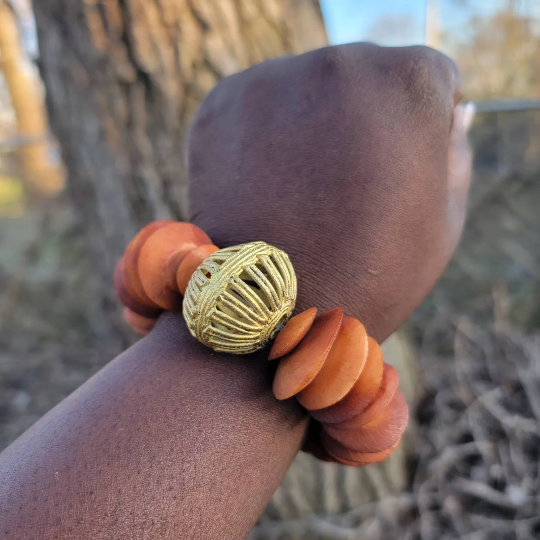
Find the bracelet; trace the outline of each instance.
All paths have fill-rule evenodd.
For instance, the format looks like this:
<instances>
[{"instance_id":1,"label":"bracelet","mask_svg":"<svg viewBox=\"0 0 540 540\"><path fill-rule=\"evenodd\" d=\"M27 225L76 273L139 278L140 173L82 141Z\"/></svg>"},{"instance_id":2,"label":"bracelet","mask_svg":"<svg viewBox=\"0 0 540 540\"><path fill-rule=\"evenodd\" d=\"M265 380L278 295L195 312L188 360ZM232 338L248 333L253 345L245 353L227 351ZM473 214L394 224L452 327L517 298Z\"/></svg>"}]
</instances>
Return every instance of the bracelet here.
<instances>
[{"instance_id":1,"label":"bracelet","mask_svg":"<svg viewBox=\"0 0 540 540\"><path fill-rule=\"evenodd\" d=\"M279 360L273 382L273 392L276 399L283 400L295 397L312 417L302 449L320 459L355 466L362 466L382 461L398 447L408 422L408 406L398 386L398 376L394 368L384 362L380 347L357 319L345 315L340 306L317 315L315 306L290 318L296 302L297 282L294 269L286 253L261 241L219 249L201 229L188 222L155 221L143 228L127 247L115 270L114 281L118 296L124 307L124 319L139 334L148 335L162 311L182 311L190 333L202 343L216 351L234 354L249 354L265 347L273 340L268 360Z\"/></svg>"}]
</instances>

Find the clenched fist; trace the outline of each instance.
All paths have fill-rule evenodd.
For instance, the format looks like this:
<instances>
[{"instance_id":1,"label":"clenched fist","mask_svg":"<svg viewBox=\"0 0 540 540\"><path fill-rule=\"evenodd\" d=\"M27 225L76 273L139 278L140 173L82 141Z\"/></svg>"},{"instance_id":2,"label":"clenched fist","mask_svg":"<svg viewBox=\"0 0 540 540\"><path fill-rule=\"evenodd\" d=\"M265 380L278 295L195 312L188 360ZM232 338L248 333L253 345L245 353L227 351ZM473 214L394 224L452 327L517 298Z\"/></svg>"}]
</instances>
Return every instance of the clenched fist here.
<instances>
[{"instance_id":1,"label":"clenched fist","mask_svg":"<svg viewBox=\"0 0 540 540\"><path fill-rule=\"evenodd\" d=\"M195 118L189 143L190 219L206 231L219 247L261 239L288 251L299 278L298 310L316 305L321 311L338 305L364 322L369 332L380 342L397 328L426 295L445 267L456 246L463 226L470 178L470 152L465 132L471 116L464 106L456 107L461 97L458 68L444 55L425 47L385 48L369 44L351 44L320 49L303 55L272 60L225 79L207 97Z\"/></svg>"}]
</instances>

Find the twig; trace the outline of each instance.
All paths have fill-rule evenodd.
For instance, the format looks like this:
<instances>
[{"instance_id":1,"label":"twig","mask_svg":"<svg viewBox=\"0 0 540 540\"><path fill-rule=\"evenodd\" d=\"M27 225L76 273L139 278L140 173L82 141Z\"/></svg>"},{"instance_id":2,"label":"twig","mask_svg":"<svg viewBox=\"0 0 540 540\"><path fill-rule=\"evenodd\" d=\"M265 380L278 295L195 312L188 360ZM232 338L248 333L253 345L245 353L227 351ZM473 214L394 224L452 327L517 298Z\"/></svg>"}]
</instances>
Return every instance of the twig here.
<instances>
[{"instance_id":1,"label":"twig","mask_svg":"<svg viewBox=\"0 0 540 540\"><path fill-rule=\"evenodd\" d=\"M512 501L509 497L485 484L463 478L459 478L452 484L459 492L476 497L496 506L497 506L513 510L517 509L517 504Z\"/></svg>"}]
</instances>

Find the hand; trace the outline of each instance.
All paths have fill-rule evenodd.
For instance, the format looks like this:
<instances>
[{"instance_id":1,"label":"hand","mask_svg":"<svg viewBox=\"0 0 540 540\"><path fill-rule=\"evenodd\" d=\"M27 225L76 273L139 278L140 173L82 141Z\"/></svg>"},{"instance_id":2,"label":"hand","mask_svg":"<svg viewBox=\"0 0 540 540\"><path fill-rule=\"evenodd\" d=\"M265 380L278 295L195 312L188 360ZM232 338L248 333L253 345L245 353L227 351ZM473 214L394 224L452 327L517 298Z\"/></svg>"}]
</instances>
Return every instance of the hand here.
<instances>
[{"instance_id":1,"label":"hand","mask_svg":"<svg viewBox=\"0 0 540 540\"><path fill-rule=\"evenodd\" d=\"M464 223L471 158L465 130L472 114L462 106L455 108L461 97L458 71L452 60L426 47L384 48L369 44L354 44L324 48L299 56L271 60L223 80L205 100L195 118L189 143L190 217L221 247L262 239L288 251L299 279L298 310L316 305L321 311L338 305L365 323L369 332L380 342L393 332L418 305L441 274L457 244Z\"/></svg>"}]
</instances>

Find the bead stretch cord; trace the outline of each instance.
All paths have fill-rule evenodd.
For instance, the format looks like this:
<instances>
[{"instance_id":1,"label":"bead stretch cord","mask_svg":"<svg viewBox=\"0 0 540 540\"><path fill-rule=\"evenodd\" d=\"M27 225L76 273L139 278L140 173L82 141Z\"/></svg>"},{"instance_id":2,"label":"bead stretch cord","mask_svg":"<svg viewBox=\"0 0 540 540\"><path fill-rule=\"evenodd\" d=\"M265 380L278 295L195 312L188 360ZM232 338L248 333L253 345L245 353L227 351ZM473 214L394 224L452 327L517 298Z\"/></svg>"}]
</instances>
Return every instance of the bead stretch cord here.
<instances>
[{"instance_id":1,"label":"bead stretch cord","mask_svg":"<svg viewBox=\"0 0 540 540\"><path fill-rule=\"evenodd\" d=\"M195 297L219 266L238 258L243 245L220 250L201 229L190 223L166 221L157 221L145 226L130 243L116 266L114 281L118 296L124 307L124 319L139 335L149 334L162 311L183 311L191 333L201 341L216 350L245 354L263 347L275 336L268 360L279 361L273 383L273 394L279 401L295 397L312 417L303 449L322 460L353 466L363 466L382 461L398 447L408 422L408 407L398 385L398 376L394 368L384 362L380 346L367 333L361 322L345 313L338 307L319 314L314 306L289 319L296 295L296 277L285 253L261 242L248 245L250 259L244 255L242 271L221 287L217 302L219 309L210 310L218 323L204 324L213 331L208 335L199 330L194 318L198 314ZM266 331L262 322L266 313L272 320L272 333L267 332L256 346L253 339ZM249 312L241 300L248 297L257 309ZM247 290L246 283L256 284Z\"/></svg>"}]
</instances>

